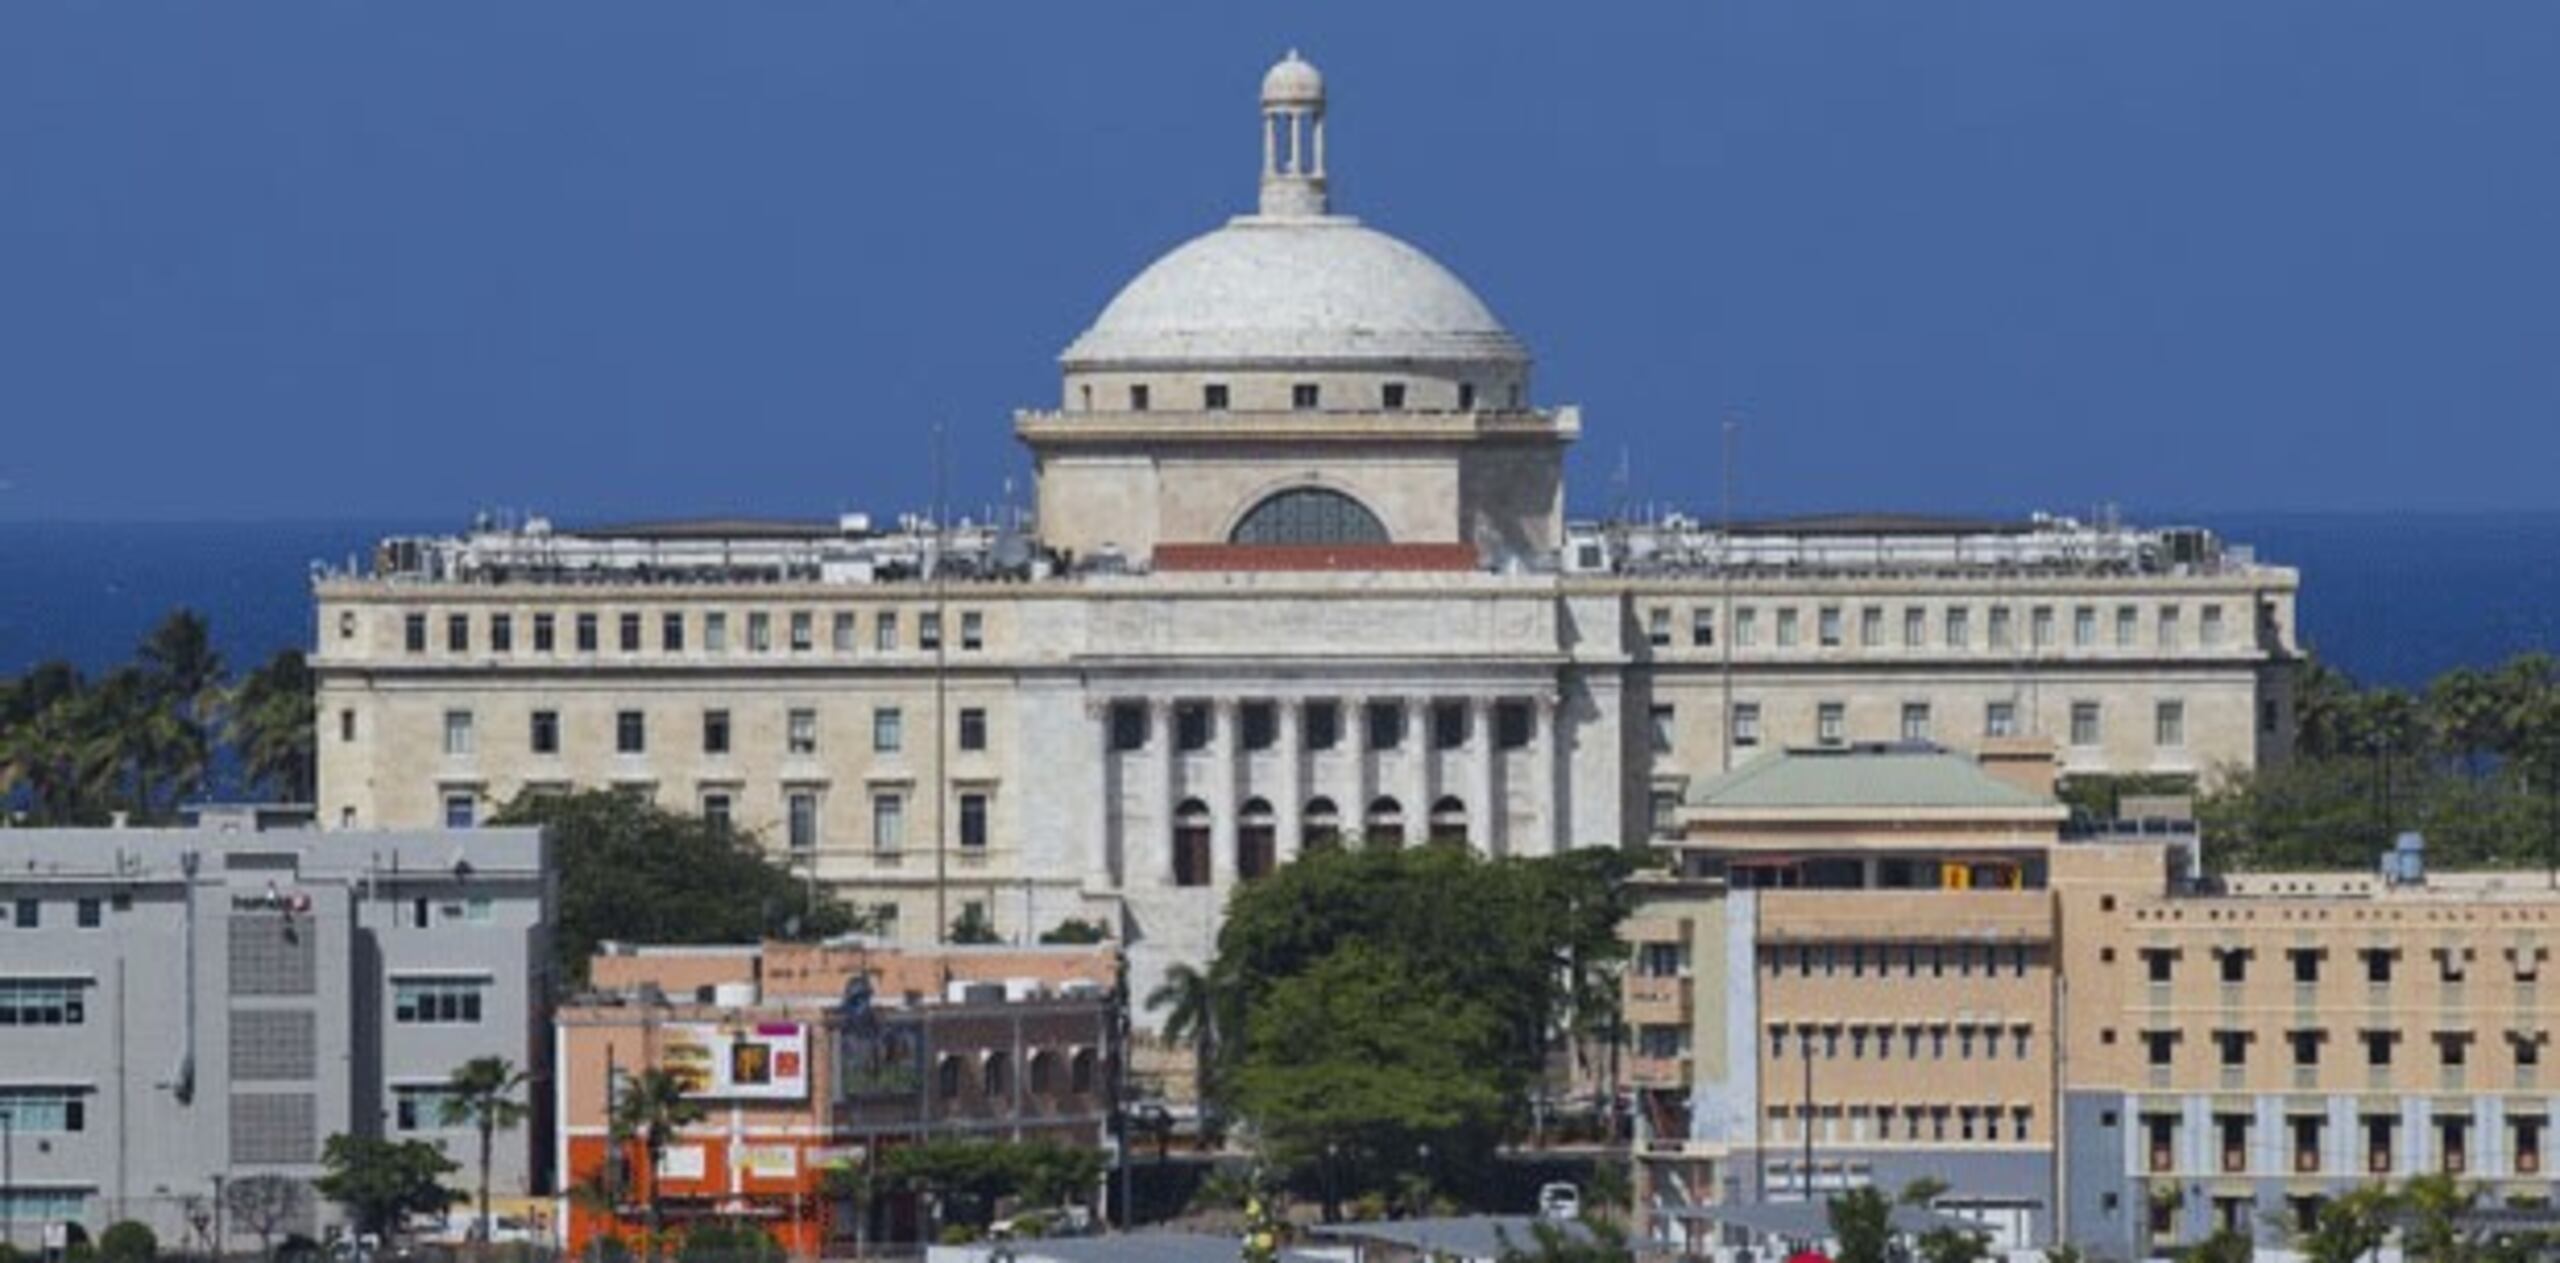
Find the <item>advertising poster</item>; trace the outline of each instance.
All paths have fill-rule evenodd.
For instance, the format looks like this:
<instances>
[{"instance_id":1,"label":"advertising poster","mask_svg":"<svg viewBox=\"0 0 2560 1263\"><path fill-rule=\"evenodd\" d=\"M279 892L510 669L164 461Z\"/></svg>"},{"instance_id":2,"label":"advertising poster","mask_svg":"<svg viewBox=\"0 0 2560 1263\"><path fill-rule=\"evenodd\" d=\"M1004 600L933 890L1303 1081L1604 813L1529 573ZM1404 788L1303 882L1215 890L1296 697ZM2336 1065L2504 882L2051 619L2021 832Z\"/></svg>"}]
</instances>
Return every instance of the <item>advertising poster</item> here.
<instances>
[{"instance_id":1,"label":"advertising poster","mask_svg":"<svg viewBox=\"0 0 2560 1263\"><path fill-rule=\"evenodd\" d=\"M734 1028L708 1024L681 1024L664 1028L660 1058L661 1066L683 1083L688 1096L735 1100L804 1100L808 1095L808 1030L801 1023L765 1023Z\"/></svg>"}]
</instances>

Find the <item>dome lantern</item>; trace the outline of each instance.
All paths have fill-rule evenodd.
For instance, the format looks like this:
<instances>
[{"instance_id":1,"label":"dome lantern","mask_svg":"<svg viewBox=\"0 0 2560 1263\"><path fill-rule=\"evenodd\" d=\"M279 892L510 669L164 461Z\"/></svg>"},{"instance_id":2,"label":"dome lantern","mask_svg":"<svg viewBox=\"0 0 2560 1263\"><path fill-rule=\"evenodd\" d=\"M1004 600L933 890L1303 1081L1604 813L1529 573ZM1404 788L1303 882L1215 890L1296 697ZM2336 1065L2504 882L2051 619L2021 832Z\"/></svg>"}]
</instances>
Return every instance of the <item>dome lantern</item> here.
<instances>
[{"instance_id":1,"label":"dome lantern","mask_svg":"<svg viewBox=\"0 0 2560 1263\"><path fill-rule=\"evenodd\" d=\"M1260 214L1273 217L1323 216L1328 210L1325 169L1324 92L1321 74L1293 49L1264 76L1261 98L1263 153L1260 201Z\"/></svg>"}]
</instances>

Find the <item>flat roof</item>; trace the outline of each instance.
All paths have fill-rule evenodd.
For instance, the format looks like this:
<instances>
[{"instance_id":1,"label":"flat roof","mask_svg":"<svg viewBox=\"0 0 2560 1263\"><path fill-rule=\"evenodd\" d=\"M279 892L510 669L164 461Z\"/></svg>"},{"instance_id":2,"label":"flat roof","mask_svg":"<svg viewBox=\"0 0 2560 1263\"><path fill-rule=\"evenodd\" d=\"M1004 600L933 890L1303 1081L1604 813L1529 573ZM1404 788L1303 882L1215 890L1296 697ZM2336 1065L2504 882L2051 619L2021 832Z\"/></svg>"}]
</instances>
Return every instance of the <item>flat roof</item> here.
<instances>
[{"instance_id":1,"label":"flat roof","mask_svg":"<svg viewBox=\"0 0 2560 1263\"><path fill-rule=\"evenodd\" d=\"M1703 781L1690 790L1689 806L1711 809L1772 810L1819 808L1956 808L2006 812L2051 810L2059 820L2064 809L2052 798L2025 790L1986 772L1975 759L1924 743L1786 749L1765 755L1734 770Z\"/></svg>"}]
</instances>

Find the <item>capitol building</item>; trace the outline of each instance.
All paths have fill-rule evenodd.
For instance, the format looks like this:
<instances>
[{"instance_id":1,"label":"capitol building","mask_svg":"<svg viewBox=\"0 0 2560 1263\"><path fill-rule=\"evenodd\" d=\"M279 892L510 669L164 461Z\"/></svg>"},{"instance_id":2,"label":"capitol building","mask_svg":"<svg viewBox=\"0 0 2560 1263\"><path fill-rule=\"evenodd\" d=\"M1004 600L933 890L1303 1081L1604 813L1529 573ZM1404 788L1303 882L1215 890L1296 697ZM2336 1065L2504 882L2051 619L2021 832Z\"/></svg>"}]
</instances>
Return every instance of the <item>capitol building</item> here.
<instances>
[{"instance_id":1,"label":"capitol building","mask_svg":"<svg viewBox=\"0 0 2560 1263\"><path fill-rule=\"evenodd\" d=\"M710 519L579 529L533 520L383 542L369 567L316 580L320 813L339 828L471 825L522 793L608 787L727 822L913 942L934 942L966 915L1024 942L1069 920L1100 921L1126 936L1139 995L1175 963L1206 958L1230 891L1330 839L1459 843L1497 857L1639 843L1670 827L1692 786L1781 749L1827 745L2044 743L2066 776L2165 774L2208 780L2287 756L2297 576L2207 532L2051 517L1967 522L1865 513L1720 525L1699 517L1593 522L1570 517L1563 459L1586 419L1540 393L1529 352L1466 283L1421 250L1336 209L1323 78L1293 53L1264 76L1256 132L1237 111L1238 166L1259 159L1259 201L1141 271L1063 349L1059 398L1012 419L1036 466L1036 504L1019 521Z\"/></svg>"}]
</instances>

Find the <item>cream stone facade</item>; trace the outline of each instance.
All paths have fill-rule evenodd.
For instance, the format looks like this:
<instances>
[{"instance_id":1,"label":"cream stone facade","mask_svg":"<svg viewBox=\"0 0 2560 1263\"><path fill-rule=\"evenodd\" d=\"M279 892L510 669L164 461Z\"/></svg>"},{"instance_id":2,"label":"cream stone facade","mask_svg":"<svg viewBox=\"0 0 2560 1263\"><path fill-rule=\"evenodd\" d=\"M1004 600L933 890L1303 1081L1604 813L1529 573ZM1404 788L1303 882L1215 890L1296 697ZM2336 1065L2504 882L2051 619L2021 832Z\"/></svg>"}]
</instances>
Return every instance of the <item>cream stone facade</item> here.
<instances>
[{"instance_id":1,"label":"cream stone facade","mask_svg":"<svg viewBox=\"0 0 2560 1263\"><path fill-rule=\"evenodd\" d=\"M565 532L538 521L385 543L370 568L317 581L321 815L336 826L466 823L527 790L614 787L728 821L920 943L937 939L972 905L1006 938L1026 941L1070 918L1099 919L1128 938L1136 988L1208 953L1227 894L1321 834L1460 839L1492 855L1629 845L1663 828L1685 787L1778 746L1921 737L1955 748L2042 734L2073 773L2220 773L2285 757L2296 575L2203 534L2046 519L1991 524L1858 517L1736 525L1569 522L1561 460L1583 417L1533 398L1529 354L1464 284L1421 251L1332 211L1322 79L1294 55L1272 71L1261 108L1261 205L1147 268L1064 352L1060 407L1017 414L1013 429L1037 463L1036 511L1024 524L718 521Z\"/></svg>"}]
</instances>

